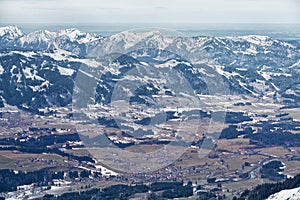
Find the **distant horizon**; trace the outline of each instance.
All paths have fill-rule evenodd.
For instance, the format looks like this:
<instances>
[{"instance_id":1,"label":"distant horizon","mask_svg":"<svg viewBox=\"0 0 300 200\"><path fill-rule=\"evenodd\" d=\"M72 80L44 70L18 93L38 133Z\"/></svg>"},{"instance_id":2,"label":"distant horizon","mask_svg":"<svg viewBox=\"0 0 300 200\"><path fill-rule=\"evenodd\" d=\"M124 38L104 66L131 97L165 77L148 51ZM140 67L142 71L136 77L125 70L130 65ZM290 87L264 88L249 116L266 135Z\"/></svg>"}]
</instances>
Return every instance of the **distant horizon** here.
<instances>
[{"instance_id":1,"label":"distant horizon","mask_svg":"<svg viewBox=\"0 0 300 200\"><path fill-rule=\"evenodd\" d=\"M212 36L233 36L256 35L266 35L272 37L276 39L291 40L296 40L300 41L300 24L290 24L268 23L262 24L264 23L176 23L178 24L170 23L101 23L39 23L41 24L29 23L14 24L8 23L0 23L0 27L9 26L16 26L22 30L25 34L34 31L41 30L58 31L63 29L76 28L83 32L87 32L99 34L103 36L109 36L121 32L134 29L153 28L157 28L168 29L180 32L188 36L197 36L201 35Z\"/></svg>"}]
</instances>

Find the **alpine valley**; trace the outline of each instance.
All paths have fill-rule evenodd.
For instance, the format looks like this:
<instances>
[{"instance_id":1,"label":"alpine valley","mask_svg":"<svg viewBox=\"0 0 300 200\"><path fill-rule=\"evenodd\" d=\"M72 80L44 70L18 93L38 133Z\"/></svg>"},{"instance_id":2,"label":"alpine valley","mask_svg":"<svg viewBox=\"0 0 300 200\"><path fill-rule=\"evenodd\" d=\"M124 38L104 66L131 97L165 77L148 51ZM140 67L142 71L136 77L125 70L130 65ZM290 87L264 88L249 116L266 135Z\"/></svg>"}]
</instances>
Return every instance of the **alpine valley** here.
<instances>
[{"instance_id":1,"label":"alpine valley","mask_svg":"<svg viewBox=\"0 0 300 200\"><path fill-rule=\"evenodd\" d=\"M205 36L189 37L167 30L127 31L106 37L92 33L86 33L74 28L56 31L40 30L25 34L16 26L0 27L0 193L0 198L17 199L31 198L44 199L169 199L177 198L215 199L278 199L284 194L294 190L299 197L300 147L300 42L292 40L279 40L259 35L212 37ZM163 158L149 155L163 146L170 146ZM140 158L130 154L145 153Z\"/></svg>"}]
</instances>

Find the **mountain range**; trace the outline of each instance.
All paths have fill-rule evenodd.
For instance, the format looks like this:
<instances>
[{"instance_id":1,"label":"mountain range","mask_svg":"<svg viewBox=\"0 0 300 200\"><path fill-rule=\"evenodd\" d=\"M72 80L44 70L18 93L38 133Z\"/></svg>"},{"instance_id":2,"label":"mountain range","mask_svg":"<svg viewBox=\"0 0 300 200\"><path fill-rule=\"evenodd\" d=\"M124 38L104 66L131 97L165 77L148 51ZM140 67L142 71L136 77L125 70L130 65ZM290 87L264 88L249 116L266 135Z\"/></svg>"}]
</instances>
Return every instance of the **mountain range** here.
<instances>
[{"instance_id":1,"label":"mountain range","mask_svg":"<svg viewBox=\"0 0 300 200\"><path fill-rule=\"evenodd\" d=\"M25 34L17 26L0 27L0 106L13 105L35 112L43 108L57 106L66 106L71 104L74 93L81 92L75 89L76 83L79 74L85 76L85 80L92 79L97 81L96 92L94 99L97 103L106 104L110 103L115 87L122 81L129 80L132 72L137 69L136 80L141 87L133 93L129 101L150 105L156 95L167 95L171 96L178 91L172 87L168 87L165 74L171 69L176 71L176 76L183 77L189 84L196 94L212 94L206 79L217 75L221 77L227 94L242 95L253 97L260 101L266 100L279 103L285 106L291 107L300 106L300 44L296 41L281 41L265 36L254 35L233 37L209 37L205 36L187 37L177 34L165 34L162 30L155 31L135 32L129 31L106 37L95 34L82 32L77 29L67 29L54 32L45 30L41 30ZM112 61L108 63L103 62L103 55L112 55ZM156 77L146 81L145 77L150 76ZM159 69L154 72L150 69Z\"/></svg>"}]
</instances>

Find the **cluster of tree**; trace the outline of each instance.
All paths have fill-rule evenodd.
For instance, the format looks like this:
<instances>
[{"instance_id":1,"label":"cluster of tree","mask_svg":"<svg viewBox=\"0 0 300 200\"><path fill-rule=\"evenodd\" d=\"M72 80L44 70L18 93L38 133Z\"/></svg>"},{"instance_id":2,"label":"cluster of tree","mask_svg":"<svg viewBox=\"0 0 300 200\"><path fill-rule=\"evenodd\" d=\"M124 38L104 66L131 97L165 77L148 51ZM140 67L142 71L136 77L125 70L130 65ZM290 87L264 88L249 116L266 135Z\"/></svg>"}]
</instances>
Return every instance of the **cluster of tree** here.
<instances>
[{"instance_id":1,"label":"cluster of tree","mask_svg":"<svg viewBox=\"0 0 300 200\"><path fill-rule=\"evenodd\" d=\"M162 197L169 199L179 198L188 197L193 195L193 188L191 186L187 185L185 186L183 186L167 190L163 191L162 193Z\"/></svg>"},{"instance_id":2,"label":"cluster of tree","mask_svg":"<svg viewBox=\"0 0 300 200\"><path fill-rule=\"evenodd\" d=\"M3 100L4 99L0 98L0 108L3 108L4 106ZM1 114L0 113L0 115L1 115ZM0 196L0 198L1 198L1 197Z\"/></svg>"},{"instance_id":3,"label":"cluster of tree","mask_svg":"<svg viewBox=\"0 0 300 200\"><path fill-rule=\"evenodd\" d=\"M99 117L98 119L98 123L101 125L105 125L106 127L119 128L119 127L115 120L113 119L108 119L104 117Z\"/></svg>"},{"instance_id":4,"label":"cluster of tree","mask_svg":"<svg viewBox=\"0 0 300 200\"><path fill-rule=\"evenodd\" d=\"M281 168L284 166L282 162L275 160L274 160L262 166L261 170L260 168L261 177L263 178L267 178L274 181L279 181L285 178L287 177L283 174L278 173L284 170Z\"/></svg>"},{"instance_id":5,"label":"cluster of tree","mask_svg":"<svg viewBox=\"0 0 300 200\"><path fill-rule=\"evenodd\" d=\"M133 186L123 185L116 185L106 188L104 188L99 195L100 199L126 199L131 196L137 193L144 193L149 191L149 187L145 185L137 185Z\"/></svg>"},{"instance_id":6,"label":"cluster of tree","mask_svg":"<svg viewBox=\"0 0 300 200\"><path fill-rule=\"evenodd\" d=\"M264 132L269 133L273 132L277 130L287 131L292 130L299 131L300 123L300 122L296 121L293 121L292 118L288 117L289 118L284 117L286 118L281 117L283 118L280 118L280 121L268 120L270 121L265 121L255 124L255 126L261 128L261 132Z\"/></svg>"},{"instance_id":7,"label":"cluster of tree","mask_svg":"<svg viewBox=\"0 0 300 200\"><path fill-rule=\"evenodd\" d=\"M225 118L225 123L233 123L231 124L239 123L247 121L253 121L251 120L253 119L248 116L244 114L246 113L240 112L227 112Z\"/></svg>"},{"instance_id":8,"label":"cluster of tree","mask_svg":"<svg viewBox=\"0 0 300 200\"><path fill-rule=\"evenodd\" d=\"M82 170L79 174L78 171L69 171L69 178L73 179L81 177L82 178L87 178L92 175L91 171L87 170L83 170L83 172ZM102 174L99 172L97 173L95 173L94 176L96 177Z\"/></svg>"},{"instance_id":9,"label":"cluster of tree","mask_svg":"<svg viewBox=\"0 0 300 200\"><path fill-rule=\"evenodd\" d=\"M50 170L46 169L44 169L32 172L24 172L20 171L16 173L12 170L6 169L3 170L0 170L0 192L6 192L13 191L17 190L17 186L24 185L28 185L34 183L41 185L46 185L54 179L63 179L64 172L54 172Z\"/></svg>"},{"instance_id":10,"label":"cluster of tree","mask_svg":"<svg viewBox=\"0 0 300 200\"><path fill-rule=\"evenodd\" d=\"M246 136L247 135L252 135L253 133L253 131L251 127L248 127L241 131L239 131L237 130L237 126L235 125L229 125L229 127L222 130L221 134L220 135L220 139L233 139L238 137L238 136L242 135Z\"/></svg>"},{"instance_id":11,"label":"cluster of tree","mask_svg":"<svg viewBox=\"0 0 300 200\"><path fill-rule=\"evenodd\" d=\"M167 190L180 187L184 184L181 182L155 182L150 185L151 190L155 192L156 191Z\"/></svg>"},{"instance_id":12,"label":"cluster of tree","mask_svg":"<svg viewBox=\"0 0 300 200\"><path fill-rule=\"evenodd\" d=\"M64 143L68 141L80 141L78 134L68 134L58 135L55 134L51 135L41 136L37 138L30 138L27 140L23 142L23 140L21 143L20 139L16 140L13 138L8 138L0 139L0 145L9 145L14 147L4 147L0 148L0 150L17 150L21 152L28 153L40 154L45 153L52 153L57 154L64 157L68 157L68 159L75 160L76 160L80 162L86 161L84 162L90 162L94 163L95 161L89 156L78 156L62 151L58 148L48 148L49 145Z\"/></svg>"},{"instance_id":13,"label":"cluster of tree","mask_svg":"<svg viewBox=\"0 0 300 200\"><path fill-rule=\"evenodd\" d=\"M17 190L17 186L24 185L32 184L33 183L37 185L46 185L50 184L53 179L59 179L63 180L65 178L64 175L65 171L52 171L51 168L46 168L41 170L30 172L23 172L21 171L15 172L12 170L7 169L3 170L0 170L0 192L6 192L13 191ZM92 174L91 171L87 170L84 170L80 171L69 171L68 175L70 179L81 178L87 178L91 176L95 177L95 178L100 176L101 174L102 173L98 172Z\"/></svg>"},{"instance_id":14,"label":"cluster of tree","mask_svg":"<svg viewBox=\"0 0 300 200\"><path fill-rule=\"evenodd\" d=\"M54 153L64 157L68 157L69 160L76 160L80 162L88 162L95 163L94 159L89 156L78 156L68 153L62 151L57 148L52 148L54 149L47 149L48 151L48 153Z\"/></svg>"},{"instance_id":15,"label":"cluster of tree","mask_svg":"<svg viewBox=\"0 0 300 200\"><path fill-rule=\"evenodd\" d=\"M42 199L47 200L72 200L76 199L87 200L93 199L98 200L112 200L117 199L124 200L133 195L137 193L143 193L147 192L149 188L145 185L139 185L133 186L123 185L119 184L121 185L115 185L102 189L103 190L98 189L94 189L85 191L68 193L63 194L60 196L49 195L45 195Z\"/></svg>"},{"instance_id":16,"label":"cluster of tree","mask_svg":"<svg viewBox=\"0 0 300 200\"><path fill-rule=\"evenodd\" d=\"M243 130L238 130L236 125L231 125L227 128L223 129L220 135L220 139L233 139L238 137L242 135L245 137L250 138L250 143L256 145L261 145L263 146L268 145L273 146L271 145L282 146L300 146L300 134L294 134L290 132L291 130L296 131L300 131L300 122L290 120L286 120L282 121L272 121L262 122L255 125L260 130L255 134L253 134L253 129L250 127L244 127ZM237 121L240 117L242 118L244 117L249 118L246 116L244 116L240 113L228 112L225 121L233 123L233 121ZM247 121L247 119L242 119L245 120Z\"/></svg>"},{"instance_id":17,"label":"cluster of tree","mask_svg":"<svg viewBox=\"0 0 300 200\"><path fill-rule=\"evenodd\" d=\"M94 189L86 191L67 193L63 194L60 196L49 195L45 195L42 199L51 200L64 200L83 199L83 200L87 199L112 200L117 199L124 200L129 199L129 197L135 194L140 193L145 193L150 191L151 195L149 195L149 199L171 199L175 198L188 197L193 195L192 183L190 182L184 186L183 182L156 182L149 185L142 184L136 185L126 185L118 184L120 185L115 185L101 189Z\"/></svg>"},{"instance_id":18,"label":"cluster of tree","mask_svg":"<svg viewBox=\"0 0 300 200\"><path fill-rule=\"evenodd\" d=\"M143 125L158 124L162 123L166 121L168 121L172 119L176 119L180 118L175 111L167 111L162 113L158 113L153 117L146 117L140 120L136 120L135 123L138 124ZM199 115L199 112L198 113Z\"/></svg>"},{"instance_id":19,"label":"cluster of tree","mask_svg":"<svg viewBox=\"0 0 300 200\"><path fill-rule=\"evenodd\" d=\"M295 188L300 187L300 174L299 174L293 178L289 178L282 182L272 183L267 183L260 185L259 185L252 190L251 191L247 190L243 192L239 198L235 198L241 200L249 199L247 200L262 200L267 198L271 195L286 189L291 189Z\"/></svg>"},{"instance_id":20,"label":"cluster of tree","mask_svg":"<svg viewBox=\"0 0 300 200\"><path fill-rule=\"evenodd\" d=\"M279 131L269 132L260 132L255 134L249 135L246 137L250 138L250 144L252 144L264 146L268 145L271 146L300 146L300 134L293 134L289 132L281 131L283 130L277 130Z\"/></svg>"},{"instance_id":21,"label":"cluster of tree","mask_svg":"<svg viewBox=\"0 0 300 200\"><path fill-rule=\"evenodd\" d=\"M207 180L208 183L215 183L217 179L216 178L212 178L208 177Z\"/></svg>"},{"instance_id":22,"label":"cluster of tree","mask_svg":"<svg viewBox=\"0 0 300 200\"><path fill-rule=\"evenodd\" d=\"M203 189L199 184L196 189L201 191L197 191L198 200L224 200L226 199L226 195L221 193L222 189L221 188L222 186L219 182L218 187L219 188L214 188L209 191L204 190L200 190Z\"/></svg>"},{"instance_id":23,"label":"cluster of tree","mask_svg":"<svg viewBox=\"0 0 300 200\"><path fill-rule=\"evenodd\" d=\"M47 135L36 138L30 137L32 138L26 138L26 140L25 141L21 141L19 140L23 138L18 138L20 139L16 140L13 138L4 138L0 140L0 144L3 145L9 145L27 147L25 146L33 147L31 146L37 147L44 148L50 145L62 143L65 143L69 141L80 141L79 135L74 133L75 134L63 134L59 135L55 134Z\"/></svg>"},{"instance_id":24,"label":"cluster of tree","mask_svg":"<svg viewBox=\"0 0 300 200\"><path fill-rule=\"evenodd\" d=\"M198 200L205 200L216 199L217 195L213 192L209 192L201 191L203 192L199 192L197 193L198 197Z\"/></svg>"},{"instance_id":25,"label":"cluster of tree","mask_svg":"<svg viewBox=\"0 0 300 200\"><path fill-rule=\"evenodd\" d=\"M151 192L164 191L161 193L161 197L169 199L185 197L188 197L193 195L193 191L192 182L188 182L185 186L183 183L184 182L154 182L149 186L149 190L153 191Z\"/></svg>"}]
</instances>

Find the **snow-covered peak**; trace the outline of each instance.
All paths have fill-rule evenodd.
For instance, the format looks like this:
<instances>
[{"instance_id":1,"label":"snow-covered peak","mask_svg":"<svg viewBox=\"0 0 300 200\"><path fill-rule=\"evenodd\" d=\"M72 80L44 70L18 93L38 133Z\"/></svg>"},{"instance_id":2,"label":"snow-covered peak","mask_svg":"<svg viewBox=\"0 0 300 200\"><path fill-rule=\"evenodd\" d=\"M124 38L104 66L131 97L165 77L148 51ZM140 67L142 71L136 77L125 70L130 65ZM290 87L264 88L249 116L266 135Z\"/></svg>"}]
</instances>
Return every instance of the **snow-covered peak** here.
<instances>
[{"instance_id":1,"label":"snow-covered peak","mask_svg":"<svg viewBox=\"0 0 300 200\"><path fill-rule=\"evenodd\" d=\"M241 42L245 41L256 45L267 46L268 46L272 45L273 41L269 36L253 35L250 35L246 36L231 36L225 37L225 38L235 41Z\"/></svg>"},{"instance_id":2,"label":"snow-covered peak","mask_svg":"<svg viewBox=\"0 0 300 200\"><path fill-rule=\"evenodd\" d=\"M99 44L103 37L96 34L90 33L86 33L74 28L57 31L39 30L25 34L23 34L21 30L14 26L10 26L6 27L0 27L0 49L21 50L38 50L61 49L66 50L73 53L77 55L84 55L88 54L91 50Z\"/></svg>"},{"instance_id":3,"label":"snow-covered peak","mask_svg":"<svg viewBox=\"0 0 300 200\"><path fill-rule=\"evenodd\" d=\"M21 43L24 44L25 42L28 43L37 41L40 42L48 42L54 39L57 33L46 30L37 30L39 31L35 31L23 36L23 37L20 38Z\"/></svg>"},{"instance_id":4,"label":"snow-covered peak","mask_svg":"<svg viewBox=\"0 0 300 200\"><path fill-rule=\"evenodd\" d=\"M69 28L71 29L66 29L58 31L58 35L64 35L70 37L68 38L76 39L78 36L83 35L86 33L82 33L79 29L75 28Z\"/></svg>"},{"instance_id":5,"label":"snow-covered peak","mask_svg":"<svg viewBox=\"0 0 300 200\"><path fill-rule=\"evenodd\" d=\"M81 32L79 29L75 28L72 28L68 29L61 30L58 32L58 36L66 37L70 39L70 41L77 41L79 44L91 42L96 40L100 38L98 35L89 33Z\"/></svg>"},{"instance_id":6,"label":"snow-covered peak","mask_svg":"<svg viewBox=\"0 0 300 200\"><path fill-rule=\"evenodd\" d=\"M176 38L176 37L171 35L165 34L160 31L149 31L141 32L131 31L127 31L109 37L104 40L102 44L103 50L108 52L112 52L125 51L139 48L143 47L152 48L164 49L170 45Z\"/></svg>"},{"instance_id":7,"label":"snow-covered peak","mask_svg":"<svg viewBox=\"0 0 300 200\"><path fill-rule=\"evenodd\" d=\"M6 36L10 38L11 39L20 37L24 35L23 33L18 27L14 26L7 26L5 27L0 27L0 37Z\"/></svg>"}]
</instances>

